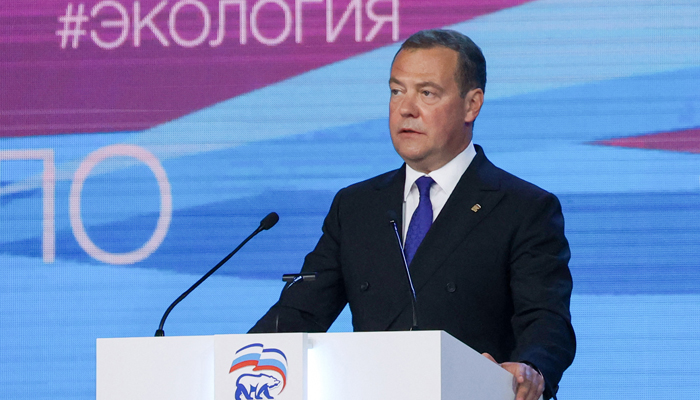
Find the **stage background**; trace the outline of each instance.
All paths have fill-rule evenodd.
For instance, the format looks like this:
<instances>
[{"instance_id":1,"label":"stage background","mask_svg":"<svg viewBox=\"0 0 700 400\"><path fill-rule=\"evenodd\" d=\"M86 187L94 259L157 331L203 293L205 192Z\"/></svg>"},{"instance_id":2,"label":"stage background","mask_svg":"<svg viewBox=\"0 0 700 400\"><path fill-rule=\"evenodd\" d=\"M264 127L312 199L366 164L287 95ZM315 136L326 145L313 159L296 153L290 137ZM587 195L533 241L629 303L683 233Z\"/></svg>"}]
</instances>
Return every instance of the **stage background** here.
<instances>
[{"instance_id":1,"label":"stage background","mask_svg":"<svg viewBox=\"0 0 700 400\"><path fill-rule=\"evenodd\" d=\"M449 27L465 33L481 46L489 65L486 99L473 136L495 164L556 194L562 202L572 254L570 265L574 280L572 312L579 345L576 359L561 383L560 399L696 399L700 353L700 11L698 1L610 0L463 1L373 0L103 1L31 0L1 2L0 16L0 397L10 399L89 399L95 396L95 340L99 337L151 336L168 304L245 238L269 211L279 212L280 224L260 235L173 311L165 327L169 336L245 332L279 296L281 273L296 272L320 235L321 222L337 189L400 166L388 135L388 71L399 42L421 28ZM331 329L352 330L346 311Z\"/></svg>"}]
</instances>

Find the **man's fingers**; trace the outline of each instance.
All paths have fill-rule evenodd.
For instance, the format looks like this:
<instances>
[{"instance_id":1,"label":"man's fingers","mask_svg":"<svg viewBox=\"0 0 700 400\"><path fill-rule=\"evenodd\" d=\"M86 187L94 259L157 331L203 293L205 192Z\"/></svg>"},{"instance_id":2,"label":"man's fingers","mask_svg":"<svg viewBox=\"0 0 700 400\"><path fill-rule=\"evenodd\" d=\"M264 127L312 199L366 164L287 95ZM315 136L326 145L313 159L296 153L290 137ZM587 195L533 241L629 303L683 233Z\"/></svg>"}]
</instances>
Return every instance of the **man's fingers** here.
<instances>
[{"instance_id":1,"label":"man's fingers","mask_svg":"<svg viewBox=\"0 0 700 400\"><path fill-rule=\"evenodd\" d=\"M513 374L514 390L516 393L516 400L537 400L543 392L544 386L544 381L542 377L538 372L528 365L520 363L505 362L500 365L512 374Z\"/></svg>"},{"instance_id":2,"label":"man's fingers","mask_svg":"<svg viewBox=\"0 0 700 400\"><path fill-rule=\"evenodd\" d=\"M519 385L518 390L516 396L516 400L536 400L539 396L536 391L530 389L533 389L530 387L524 387L523 385Z\"/></svg>"},{"instance_id":3,"label":"man's fingers","mask_svg":"<svg viewBox=\"0 0 700 400\"><path fill-rule=\"evenodd\" d=\"M505 362L500 364L502 367L512 374L517 377L517 376L523 365L523 364L512 362Z\"/></svg>"},{"instance_id":4,"label":"man's fingers","mask_svg":"<svg viewBox=\"0 0 700 400\"><path fill-rule=\"evenodd\" d=\"M516 400L531 400L531 395L533 391L532 378L529 373L528 368L523 368L521 363L521 366L517 370L515 377L518 383L516 396Z\"/></svg>"},{"instance_id":5,"label":"man's fingers","mask_svg":"<svg viewBox=\"0 0 700 400\"><path fill-rule=\"evenodd\" d=\"M497 361L488 353L482 353L483 356L495 363L497 363Z\"/></svg>"}]
</instances>

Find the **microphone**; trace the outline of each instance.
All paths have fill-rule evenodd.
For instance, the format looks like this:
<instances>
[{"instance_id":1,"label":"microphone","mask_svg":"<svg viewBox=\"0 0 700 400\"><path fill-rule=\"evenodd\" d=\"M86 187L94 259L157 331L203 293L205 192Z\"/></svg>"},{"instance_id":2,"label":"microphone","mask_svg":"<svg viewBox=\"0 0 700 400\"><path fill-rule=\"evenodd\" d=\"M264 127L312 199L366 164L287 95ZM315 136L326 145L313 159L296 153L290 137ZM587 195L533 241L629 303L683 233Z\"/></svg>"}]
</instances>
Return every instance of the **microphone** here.
<instances>
[{"instance_id":1,"label":"microphone","mask_svg":"<svg viewBox=\"0 0 700 400\"><path fill-rule=\"evenodd\" d=\"M412 310L413 324L410 330L419 330L418 324L417 309L417 299L415 289L412 280L409 267L405 257L404 247L398 229L396 221L398 219L396 214L393 210L389 210L387 214L390 224L393 225L394 230L397 240L401 254L407 277L412 296L411 299Z\"/></svg>"},{"instance_id":2,"label":"microphone","mask_svg":"<svg viewBox=\"0 0 700 400\"><path fill-rule=\"evenodd\" d=\"M317 276L317 272L312 272L308 273L283 274L282 279L283 281L287 282L281 293L280 298L282 297L287 290L297 282L302 282L306 281L311 282L315 281ZM279 333L279 311L277 311L275 318L275 333Z\"/></svg>"},{"instance_id":3,"label":"microphone","mask_svg":"<svg viewBox=\"0 0 700 400\"><path fill-rule=\"evenodd\" d=\"M183 293L168 307L161 320L158 328L155 334L156 337L165 336L163 328L166 319L173 308L195 289L224 264L250 240L261 231L270 229L272 227L279 221L278 213L272 212L263 218L257 229L242 242L230 253L187 290Z\"/></svg>"},{"instance_id":4,"label":"microphone","mask_svg":"<svg viewBox=\"0 0 700 400\"><path fill-rule=\"evenodd\" d=\"M290 283L286 289L290 287L295 283L299 281L310 281L308 282L315 281L317 276L317 272L313 272L311 273L286 274L283 275L282 280L286 282Z\"/></svg>"},{"instance_id":5,"label":"microphone","mask_svg":"<svg viewBox=\"0 0 700 400\"><path fill-rule=\"evenodd\" d=\"M279 220L279 215L275 212L271 212L261 220L260 224L256 231L253 235L257 234L258 233L263 230L268 230L274 226Z\"/></svg>"}]
</instances>

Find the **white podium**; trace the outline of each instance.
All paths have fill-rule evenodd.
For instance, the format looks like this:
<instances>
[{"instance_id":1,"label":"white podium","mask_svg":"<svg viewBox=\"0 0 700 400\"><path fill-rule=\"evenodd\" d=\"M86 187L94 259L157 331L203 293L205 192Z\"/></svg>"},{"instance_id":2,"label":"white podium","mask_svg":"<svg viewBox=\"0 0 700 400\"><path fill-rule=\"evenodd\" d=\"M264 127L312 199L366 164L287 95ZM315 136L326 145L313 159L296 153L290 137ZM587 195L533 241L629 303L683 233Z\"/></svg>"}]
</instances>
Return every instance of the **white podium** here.
<instances>
[{"instance_id":1,"label":"white podium","mask_svg":"<svg viewBox=\"0 0 700 400\"><path fill-rule=\"evenodd\" d=\"M513 376L445 332L439 331L416 331L412 332L379 332L311 334L301 333L97 339L97 400L222 400L226 399L329 400L514 400Z\"/></svg>"}]
</instances>

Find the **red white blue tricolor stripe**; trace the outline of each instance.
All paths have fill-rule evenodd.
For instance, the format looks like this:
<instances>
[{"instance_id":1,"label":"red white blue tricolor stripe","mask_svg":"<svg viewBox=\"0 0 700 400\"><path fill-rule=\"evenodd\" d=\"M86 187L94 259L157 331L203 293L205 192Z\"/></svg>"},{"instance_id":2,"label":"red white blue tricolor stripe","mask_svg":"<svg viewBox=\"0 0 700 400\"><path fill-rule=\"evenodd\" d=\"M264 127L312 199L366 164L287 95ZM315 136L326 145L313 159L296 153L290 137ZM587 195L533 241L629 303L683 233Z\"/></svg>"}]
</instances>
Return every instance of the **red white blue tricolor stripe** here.
<instances>
[{"instance_id":1,"label":"red white blue tricolor stripe","mask_svg":"<svg viewBox=\"0 0 700 400\"><path fill-rule=\"evenodd\" d=\"M243 347L236 352L236 357L233 361L229 373L231 373L242 368L252 366L254 371L270 371L275 372L280 375L283 383L282 391L286 385L287 365L288 364L286 356L281 350L273 348L265 348L263 344L259 343L254 343Z\"/></svg>"}]
</instances>

